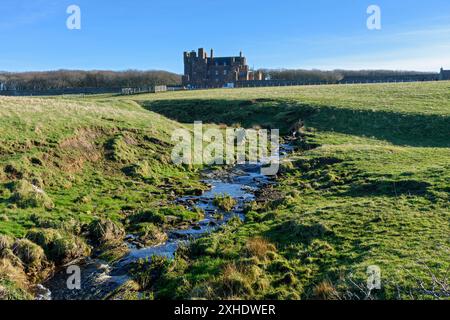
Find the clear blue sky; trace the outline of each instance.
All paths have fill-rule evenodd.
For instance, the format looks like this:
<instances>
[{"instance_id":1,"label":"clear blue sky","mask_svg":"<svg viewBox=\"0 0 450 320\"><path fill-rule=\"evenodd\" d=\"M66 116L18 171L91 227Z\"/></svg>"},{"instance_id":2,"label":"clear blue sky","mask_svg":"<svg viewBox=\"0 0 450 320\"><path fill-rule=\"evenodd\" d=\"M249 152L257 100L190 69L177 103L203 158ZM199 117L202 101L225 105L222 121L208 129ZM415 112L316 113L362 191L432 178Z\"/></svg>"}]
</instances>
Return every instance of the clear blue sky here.
<instances>
[{"instance_id":1,"label":"clear blue sky","mask_svg":"<svg viewBox=\"0 0 450 320\"><path fill-rule=\"evenodd\" d=\"M250 65L256 68L272 68L373 69L378 68L438 71L441 66L450 68L450 1L443 0L277 0L71 0L0 0L0 70L13 71L65 69L110 69L114 70L135 69L161 69L182 73L182 52L200 47L215 48L216 56L237 55L241 49L248 58ZM372 4L380 5L382 12L382 31L369 31L366 26L367 7ZM67 7L74 3L82 9L82 30L70 30L66 29Z\"/></svg>"}]
</instances>

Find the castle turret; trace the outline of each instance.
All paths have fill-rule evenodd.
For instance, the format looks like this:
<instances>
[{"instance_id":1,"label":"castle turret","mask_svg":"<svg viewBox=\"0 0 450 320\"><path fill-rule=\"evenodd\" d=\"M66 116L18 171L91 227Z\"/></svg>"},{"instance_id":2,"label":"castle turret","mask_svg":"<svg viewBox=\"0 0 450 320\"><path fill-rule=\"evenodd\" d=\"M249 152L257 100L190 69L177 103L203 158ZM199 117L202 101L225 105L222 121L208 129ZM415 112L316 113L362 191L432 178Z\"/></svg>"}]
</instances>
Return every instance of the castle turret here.
<instances>
[{"instance_id":1,"label":"castle turret","mask_svg":"<svg viewBox=\"0 0 450 320\"><path fill-rule=\"evenodd\" d=\"M198 51L198 57L201 59L206 59L207 57L207 55L204 49L205 48L199 48Z\"/></svg>"}]
</instances>

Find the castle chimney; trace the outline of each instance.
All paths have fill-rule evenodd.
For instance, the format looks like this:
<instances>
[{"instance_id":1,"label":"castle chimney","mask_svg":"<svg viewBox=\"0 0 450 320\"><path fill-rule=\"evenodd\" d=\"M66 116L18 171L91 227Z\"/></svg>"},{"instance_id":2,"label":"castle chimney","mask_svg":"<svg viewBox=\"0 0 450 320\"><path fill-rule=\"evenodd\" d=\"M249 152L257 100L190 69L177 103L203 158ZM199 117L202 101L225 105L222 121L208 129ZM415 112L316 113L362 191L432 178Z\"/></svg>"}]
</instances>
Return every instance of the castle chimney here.
<instances>
[{"instance_id":1,"label":"castle chimney","mask_svg":"<svg viewBox=\"0 0 450 320\"><path fill-rule=\"evenodd\" d=\"M210 58L213 59L214 57L214 51L215 50L211 49Z\"/></svg>"},{"instance_id":2,"label":"castle chimney","mask_svg":"<svg viewBox=\"0 0 450 320\"><path fill-rule=\"evenodd\" d=\"M244 57L243 56L243 54L241 50L240 52L240 58Z\"/></svg>"},{"instance_id":3,"label":"castle chimney","mask_svg":"<svg viewBox=\"0 0 450 320\"><path fill-rule=\"evenodd\" d=\"M198 51L198 56L200 59L204 59L206 58L206 54L204 48L199 48Z\"/></svg>"}]
</instances>

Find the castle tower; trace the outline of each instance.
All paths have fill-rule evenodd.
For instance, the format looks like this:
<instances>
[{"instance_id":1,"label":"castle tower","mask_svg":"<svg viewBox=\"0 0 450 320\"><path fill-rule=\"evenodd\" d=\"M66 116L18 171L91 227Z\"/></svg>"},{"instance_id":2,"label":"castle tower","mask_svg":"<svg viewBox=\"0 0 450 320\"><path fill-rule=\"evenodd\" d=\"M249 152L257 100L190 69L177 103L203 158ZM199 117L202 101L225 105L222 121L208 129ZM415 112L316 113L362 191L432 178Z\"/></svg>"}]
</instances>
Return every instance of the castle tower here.
<instances>
[{"instance_id":1,"label":"castle tower","mask_svg":"<svg viewBox=\"0 0 450 320\"><path fill-rule=\"evenodd\" d=\"M207 57L207 55L204 49L205 48L199 48L198 51L198 58L201 59L205 60Z\"/></svg>"}]
</instances>

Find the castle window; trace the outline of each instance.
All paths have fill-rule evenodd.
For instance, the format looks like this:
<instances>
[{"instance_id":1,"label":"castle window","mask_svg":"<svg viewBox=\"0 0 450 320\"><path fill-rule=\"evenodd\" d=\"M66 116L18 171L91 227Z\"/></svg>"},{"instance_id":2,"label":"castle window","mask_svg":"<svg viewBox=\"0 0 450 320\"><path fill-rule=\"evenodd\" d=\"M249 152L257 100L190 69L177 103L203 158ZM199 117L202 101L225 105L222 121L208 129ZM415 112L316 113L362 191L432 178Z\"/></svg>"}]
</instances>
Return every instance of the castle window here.
<instances>
[{"instance_id":1,"label":"castle window","mask_svg":"<svg viewBox=\"0 0 450 320\"><path fill-rule=\"evenodd\" d=\"M219 71L216 71L216 75L219 75Z\"/></svg>"},{"instance_id":2,"label":"castle window","mask_svg":"<svg viewBox=\"0 0 450 320\"><path fill-rule=\"evenodd\" d=\"M224 75L227 75L227 70L224 70Z\"/></svg>"}]
</instances>

